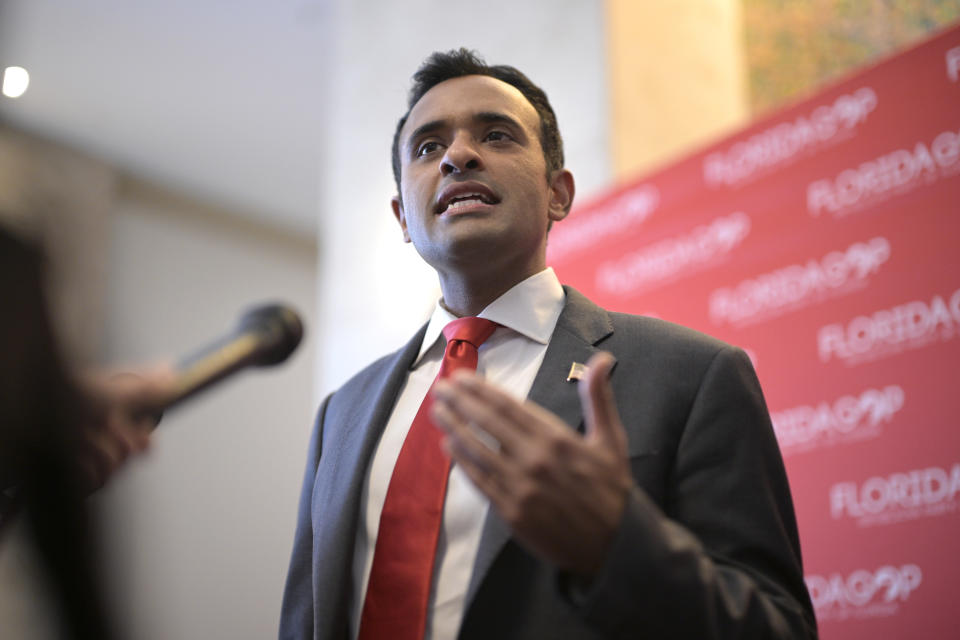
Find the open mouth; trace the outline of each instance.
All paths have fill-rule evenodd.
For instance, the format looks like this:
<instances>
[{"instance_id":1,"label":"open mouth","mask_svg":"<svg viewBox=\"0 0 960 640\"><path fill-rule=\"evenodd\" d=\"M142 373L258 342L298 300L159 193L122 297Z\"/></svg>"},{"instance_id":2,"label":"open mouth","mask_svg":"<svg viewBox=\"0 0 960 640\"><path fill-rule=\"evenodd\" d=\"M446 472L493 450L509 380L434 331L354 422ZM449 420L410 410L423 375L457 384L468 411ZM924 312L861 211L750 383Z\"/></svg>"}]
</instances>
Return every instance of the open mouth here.
<instances>
[{"instance_id":1,"label":"open mouth","mask_svg":"<svg viewBox=\"0 0 960 640\"><path fill-rule=\"evenodd\" d=\"M500 201L490 189L481 183L474 182L449 185L440 195L436 209L436 214L441 214L466 209L480 205L491 205L496 204Z\"/></svg>"},{"instance_id":2,"label":"open mouth","mask_svg":"<svg viewBox=\"0 0 960 640\"><path fill-rule=\"evenodd\" d=\"M440 212L455 211L459 209L464 209L476 204L495 204L492 200L480 194L469 194L462 196L458 196L449 200L446 207Z\"/></svg>"}]
</instances>

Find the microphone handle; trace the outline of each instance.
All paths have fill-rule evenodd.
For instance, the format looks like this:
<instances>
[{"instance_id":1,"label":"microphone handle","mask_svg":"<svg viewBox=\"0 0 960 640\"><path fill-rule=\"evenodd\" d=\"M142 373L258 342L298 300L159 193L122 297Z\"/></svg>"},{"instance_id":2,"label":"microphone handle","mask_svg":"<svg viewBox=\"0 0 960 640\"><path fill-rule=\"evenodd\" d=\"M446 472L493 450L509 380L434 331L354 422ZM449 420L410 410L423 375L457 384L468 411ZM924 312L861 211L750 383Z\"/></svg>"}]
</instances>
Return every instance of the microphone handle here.
<instances>
[{"instance_id":1,"label":"microphone handle","mask_svg":"<svg viewBox=\"0 0 960 640\"><path fill-rule=\"evenodd\" d=\"M233 373L255 362L258 353L262 347L262 337L257 331L248 331L235 336L230 336L218 343L184 359L177 367L178 373L175 389L158 409L163 410L174 406L200 392Z\"/></svg>"}]
</instances>

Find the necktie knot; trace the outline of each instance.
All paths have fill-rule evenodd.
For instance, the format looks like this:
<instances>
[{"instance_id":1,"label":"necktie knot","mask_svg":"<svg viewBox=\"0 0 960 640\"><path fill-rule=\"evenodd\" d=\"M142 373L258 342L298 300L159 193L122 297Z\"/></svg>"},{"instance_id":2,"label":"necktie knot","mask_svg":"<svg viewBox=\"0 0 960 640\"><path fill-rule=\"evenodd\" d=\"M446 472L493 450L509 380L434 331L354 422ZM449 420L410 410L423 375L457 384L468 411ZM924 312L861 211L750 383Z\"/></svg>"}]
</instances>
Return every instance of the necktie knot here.
<instances>
[{"instance_id":1,"label":"necktie knot","mask_svg":"<svg viewBox=\"0 0 960 640\"><path fill-rule=\"evenodd\" d=\"M469 343L478 349L494 332L498 325L494 322L485 318L473 317L458 318L448 323L443 329L443 333L448 342L453 341L461 341Z\"/></svg>"}]
</instances>

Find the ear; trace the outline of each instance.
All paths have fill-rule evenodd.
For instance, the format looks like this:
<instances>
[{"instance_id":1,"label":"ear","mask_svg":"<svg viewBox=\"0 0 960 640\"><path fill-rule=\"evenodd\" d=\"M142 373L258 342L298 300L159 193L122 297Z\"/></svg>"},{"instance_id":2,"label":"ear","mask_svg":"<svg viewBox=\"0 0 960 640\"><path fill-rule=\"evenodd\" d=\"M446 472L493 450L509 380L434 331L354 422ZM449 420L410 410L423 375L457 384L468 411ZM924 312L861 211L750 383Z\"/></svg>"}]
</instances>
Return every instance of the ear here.
<instances>
[{"instance_id":1,"label":"ear","mask_svg":"<svg viewBox=\"0 0 960 640\"><path fill-rule=\"evenodd\" d=\"M548 215L551 222L562 220L568 215L572 205L575 193L575 187L573 175L568 169L561 169L554 172L550 178L551 198L548 211Z\"/></svg>"},{"instance_id":2,"label":"ear","mask_svg":"<svg viewBox=\"0 0 960 640\"><path fill-rule=\"evenodd\" d=\"M403 236L404 243L408 243L412 242L408 233L405 215L402 202L399 196L394 196L391 200L391 205L394 215L398 222L402 230Z\"/></svg>"}]
</instances>

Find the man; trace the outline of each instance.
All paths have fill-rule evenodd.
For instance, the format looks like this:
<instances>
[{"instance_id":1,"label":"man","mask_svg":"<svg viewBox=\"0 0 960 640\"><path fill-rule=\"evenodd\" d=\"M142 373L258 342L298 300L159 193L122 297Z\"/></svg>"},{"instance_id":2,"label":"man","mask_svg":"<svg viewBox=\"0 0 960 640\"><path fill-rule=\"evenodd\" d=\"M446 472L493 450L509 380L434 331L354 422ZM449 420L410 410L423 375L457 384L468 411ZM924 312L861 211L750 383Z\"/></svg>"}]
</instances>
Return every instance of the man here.
<instances>
[{"instance_id":1,"label":"man","mask_svg":"<svg viewBox=\"0 0 960 640\"><path fill-rule=\"evenodd\" d=\"M405 347L369 366L323 402L311 442L280 629L281 638L427 637L432 638L815 638L815 621L803 581L795 522L785 474L756 377L743 351L673 324L603 311L572 289L563 289L544 262L548 228L568 215L574 196L573 176L563 166L562 144L547 96L515 68L486 65L466 50L431 55L414 77L408 112L397 125L393 158L398 194L391 203L404 237L437 272L443 295L430 321ZM429 509L394 510L392 499L424 476L439 445L452 459L437 540L403 547L404 527ZM448 360L440 330L453 320L472 316L493 321L489 338L475 340L476 374L461 371L430 384ZM412 555L427 547L429 583L419 605L411 582L389 582L413 563L395 557L398 544ZM413 477L402 479L421 420L418 409L426 397L433 433L442 432L441 443L417 449ZM572 374L588 364L578 384Z\"/></svg>"}]
</instances>

